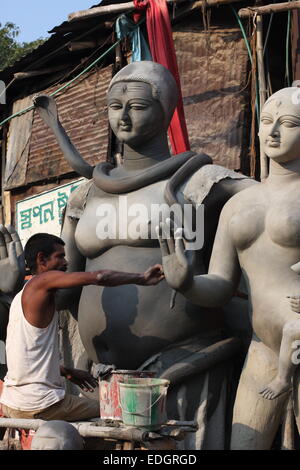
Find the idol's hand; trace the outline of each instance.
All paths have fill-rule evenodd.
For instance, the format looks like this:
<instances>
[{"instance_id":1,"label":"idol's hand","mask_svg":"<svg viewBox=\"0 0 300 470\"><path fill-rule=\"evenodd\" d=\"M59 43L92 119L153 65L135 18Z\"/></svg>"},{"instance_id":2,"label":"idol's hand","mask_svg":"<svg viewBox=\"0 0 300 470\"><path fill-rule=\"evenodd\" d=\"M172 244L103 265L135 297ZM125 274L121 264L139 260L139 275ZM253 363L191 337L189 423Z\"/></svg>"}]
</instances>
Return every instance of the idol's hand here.
<instances>
[{"instance_id":1,"label":"idol's hand","mask_svg":"<svg viewBox=\"0 0 300 470\"><path fill-rule=\"evenodd\" d=\"M10 225L6 227L0 224L0 290L5 293L13 293L22 287L25 275L25 262L22 245L16 230Z\"/></svg>"},{"instance_id":2,"label":"idol's hand","mask_svg":"<svg viewBox=\"0 0 300 470\"><path fill-rule=\"evenodd\" d=\"M156 229L157 234L160 245L162 256L162 262L164 275L167 282L173 289L182 291L187 289L191 286L193 278L193 260L190 252L186 252L185 247L182 229L174 229L170 220L168 218L166 223L162 222Z\"/></svg>"},{"instance_id":3,"label":"idol's hand","mask_svg":"<svg viewBox=\"0 0 300 470\"><path fill-rule=\"evenodd\" d=\"M56 103L53 97L46 95L40 95L35 97L34 96L33 102L36 109L38 110L39 114L45 123L51 128L53 128L53 126L54 122L57 126L58 119L58 115Z\"/></svg>"}]
</instances>

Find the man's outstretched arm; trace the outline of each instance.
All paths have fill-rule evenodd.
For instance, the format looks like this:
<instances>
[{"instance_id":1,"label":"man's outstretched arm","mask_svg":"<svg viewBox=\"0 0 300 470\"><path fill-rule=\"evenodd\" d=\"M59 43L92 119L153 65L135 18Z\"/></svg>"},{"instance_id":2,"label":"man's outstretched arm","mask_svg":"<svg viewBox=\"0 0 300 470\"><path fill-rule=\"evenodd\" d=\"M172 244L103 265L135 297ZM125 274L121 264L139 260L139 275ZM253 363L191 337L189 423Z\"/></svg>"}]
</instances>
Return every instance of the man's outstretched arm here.
<instances>
[{"instance_id":1,"label":"man's outstretched arm","mask_svg":"<svg viewBox=\"0 0 300 470\"><path fill-rule=\"evenodd\" d=\"M59 289L66 289L78 286L93 285L101 285L111 287L126 284L136 284L146 286L153 286L159 283L164 277L161 265L155 265L147 270L145 273L129 273L116 271L106 270L91 272L79 272L67 273L56 270L47 271L36 276L26 285L22 295L22 306L25 317L30 324L38 328L44 328L48 326L53 317L54 311L54 294Z\"/></svg>"},{"instance_id":2,"label":"man's outstretched arm","mask_svg":"<svg viewBox=\"0 0 300 470\"><path fill-rule=\"evenodd\" d=\"M149 286L158 284L164 277L162 267L162 266L158 264L151 267L144 273L132 273L109 270L102 270L91 272L79 272L67 273L59 271L49 271L39 275L30 282L34 282L36 288L48 291L59 289L69 288L88 285L101 285L110 287L127 284L133 284Z\"/></svg>"}]
</instances>

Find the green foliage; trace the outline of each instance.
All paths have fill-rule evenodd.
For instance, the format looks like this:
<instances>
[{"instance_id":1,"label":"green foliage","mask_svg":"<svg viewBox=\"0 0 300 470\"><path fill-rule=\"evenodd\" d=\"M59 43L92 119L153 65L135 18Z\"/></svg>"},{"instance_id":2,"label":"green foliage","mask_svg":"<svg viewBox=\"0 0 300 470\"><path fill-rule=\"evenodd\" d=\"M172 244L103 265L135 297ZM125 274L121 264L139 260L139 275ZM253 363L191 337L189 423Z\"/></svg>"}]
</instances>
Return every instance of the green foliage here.
<instances>
[{"instance_id":1,"label":"green foliage","mask_svg":"<svg viewBox=\"0 0 300 470\"><path fill-rule=\"evenodd\" d=\"M0 71L7 67L11 65L20 58L24 55L30 52L39 45L43 43L45 39L40 39L30 42L26 42L20 43L16 41L20 31L18 27L14 23L8 22L3 26L0 22Z\"/></svg>"}]
</instances>

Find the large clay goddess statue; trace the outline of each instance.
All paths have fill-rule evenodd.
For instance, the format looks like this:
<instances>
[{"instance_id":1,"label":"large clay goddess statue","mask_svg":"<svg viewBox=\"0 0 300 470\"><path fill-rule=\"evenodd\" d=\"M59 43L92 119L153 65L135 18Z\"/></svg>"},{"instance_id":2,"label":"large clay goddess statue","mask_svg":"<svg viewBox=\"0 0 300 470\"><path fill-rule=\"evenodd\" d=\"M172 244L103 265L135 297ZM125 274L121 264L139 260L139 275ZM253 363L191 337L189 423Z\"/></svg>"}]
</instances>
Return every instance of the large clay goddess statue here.
<instances>
[{"instance_id":1,"label":"large clay goddess statue","mask_svg":"<svg viewBox=\"0 0 300 470\"><path fill-rule=\"evenodd\" d=\"M53 131L62 150L73 168L80 174L91 179L74 192L68 204L62 232L70 270L94 270L107 268L137 272L162 261L157 237L148 235L156 231L150 216L152 205L182 203L186 202L195 206L206 199L205 234L207 242L204 249L196 252L195 273L204 273L220 211L225 201L235 193L255 182L224 168L212 165L209 156L187 152L171 158L167 138L167 130L177 102L177 90L175 81L169 71L157 63L144 61L128 65L115 75L110 84L107 97L109 122L117 138L123 145L122 161L115 167L108 163L100 163L93 169L81 157L70 141L58 119L54 100L44 95L37 97L35 103L43 119ZM164 280L158 287L145 289L139 286L103 287L88 286L68 296L66 306L72 299L74 309L78 311L78 322L81 339L89 357L94 363L113 364L119 369L137 369L143 365L154 368L160 376L172 377L168 406L169 416L173 418L199 420L200 428L187 445L192 448L223 448L226 419L226 392L231 375L230 364L225 360L235 353L235 342L226 342L222 317L218 309L200 310L178 292L173 308L169 308L172 290ZM141 203L146 211L140 214L139 237L121 235L121 228L129 226L131 210ZM98 232L102 213L117 227L112 237L105 237ZM128 210L118 211L125 200Z\"/></svg>"},{"instance_id":2,"label":"large clay goddess statue","mask_svg":"<svg viewBox=\"0 0 300 470\"><path fill-rule=\"evenodd\" d=\"M232 449L269 449L282 420L284 408L290 396L290 374L293 373L292 399L298 428L300 430L299 401L299 349L299 310L300 278L294 265L300 260L300 214L299 210L300 188L300 109L298 102L299 88L290 87L280 90L269 98L262 109L259 133L261 147L270 160L269 176L264 182L237 194L228 201L222 210L207 275L195 276L188 287L182 287L189 270L188 262L185 257L182 238L178 237L175 249L166 250L166 243L162 244L165 275L169 284L177 288L194 304L210 307L224 304L233 295L242 272L247 282L251 308L250 315L253 328L253 336L239 384L234 408L232 442ZM279 361L281 371L277 375Z\"/></svg>"}]
</instances>

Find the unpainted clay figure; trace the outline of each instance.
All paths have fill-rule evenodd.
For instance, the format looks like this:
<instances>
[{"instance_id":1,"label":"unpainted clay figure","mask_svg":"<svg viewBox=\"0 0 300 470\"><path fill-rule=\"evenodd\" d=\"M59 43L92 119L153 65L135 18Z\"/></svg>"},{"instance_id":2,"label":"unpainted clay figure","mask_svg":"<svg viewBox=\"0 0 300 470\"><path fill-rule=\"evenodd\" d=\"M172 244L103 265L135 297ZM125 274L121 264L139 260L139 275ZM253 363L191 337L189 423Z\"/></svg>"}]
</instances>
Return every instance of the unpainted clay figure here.
<instances>
[{"instance_id":1,"label":"unpainted clay figure","mask_svg":"<svg viewBox=\"0 0 300 470\"><path fill-rule=\"evenodd\" d=\"M271 382L260 392L263 397L267 399L273 399L277 397L281 394L291 389L292 385L292 380L293 374L298 364L296 348L300 345L300 319L286 322L283 327L281 344L279 353L278 372L274 380ZM300 313L300 295L287 296L290 300L290 307L293 312ZM291 266L291 269L299 275L300 273L300 263L297 263Z\"/></svg>"},{"instance_id":2,"label":"unpainted clay figure","mask_svg":"<svg viewBox=\"0 0 300 470\"><path fill-rule=\"evenodd\" d=\"M123 146L122 160L115 167L105 161L93 168L86 163L71 142L59 121L54 100L46 96L37 97L35 103L42 117L54 133L65 156L75 171L91 180L73 192L69 200L62 232L70 271L109 269L139 271L153 264L161 262L161 253L157 237L150 237L149 233L155 232L151 218L151 206L163 204L167 207L175 202L197 205L204 201L206 205L205 226L207 243L203 250L198 250L194 266L197 273L206 273L205 263L208 258L221 208L229 197L255 183L251 180L224 168L212 165L209 156L186 152L171 158L167 138L167 130L177 102L177 87L173 77L169 71L157 63L144 61L130 64L115 75L110 84L107 97L109 122L114 133ZM219 309L210 309L206 315L179 293L172 309L170 305L172 290L164 280L157 287L145 289L140 286L100 287L89 286L60 298L59 306L67 306L79 299L73 310L78 311L78 324L81 339L89 357L94 363L113 364L119 369L133 369L157 366L157 375L168 377L168 370L176 365L176 382L171 383L168 403L172 405L171 416L183 419L197 419L201 425L198 433L191 437L190 448L223 448L226 423L226 365L220 363L225 357L220 341L224 340L223 323ZM129 229L133 213L138 204L142 205L145 210L140 213L140 232L138 237L133 237L128 229L126 236L121 236L121 227ZM117 221L114 236L104 238L96 229L105 211L109 222ZM217 347L204 354L200 354L201 349L217 343ZM189 374L177 376L189 370ZM214 428L209 432L210 422Z\"/></svg>"},{"instance_id":3,"label":"unpainted clay figure","mask_svg":"<svg viewBox=\"0 0 300 470\"><path fill-rule=\"evenodd\" d=\"M291 343L299 337L299 316L297 312L297 299L289 300L299 294L300 282L298 274L291 268L300 258L300 214L299 210L300 190L300 109L296 99L300 90L292 87L279 90L266 101L261 113L259 134L261 147L270 160L269 176L265 181L235 195L225 205L221 214L213 249L208 274L195 276L188 287L183 285L189 271L189 265L184 253L183 241L180 237L176 240L175 249L167 252L163 244L163 264L167 283L180 290L193 303L207 307L225 304L234 293L242 272L247 283L250 300L250 314L253 330L253 335L240 380L235 402L231 445L233 449L269 449L282 419L289 393L281 393L291 387L287 375L293 372ZM299 367L294 373L293 394L297 424L300 430L299 402ZM281 383L282 371L278 381L278 355L281 359L280 370L284 369L285 383ZM269 381L268 390L260 394Z\"/></svg>"},{"instance_id":4,"label":"unpainted clay figure","mask_svg":"<svg viewBox=\"0 0 300 470\"><path fill-rule=\"evenodd\" d=\"M22 244L16 231L11 225L6 226L0 225L0 341L5 341L6 337L6 332L8 321L10 305L14 294L15 294L22 288L25 274L25 265ZM6 367L0 363L0 379L3 378L6 372Z\"/></svg>"}]
</instances>

